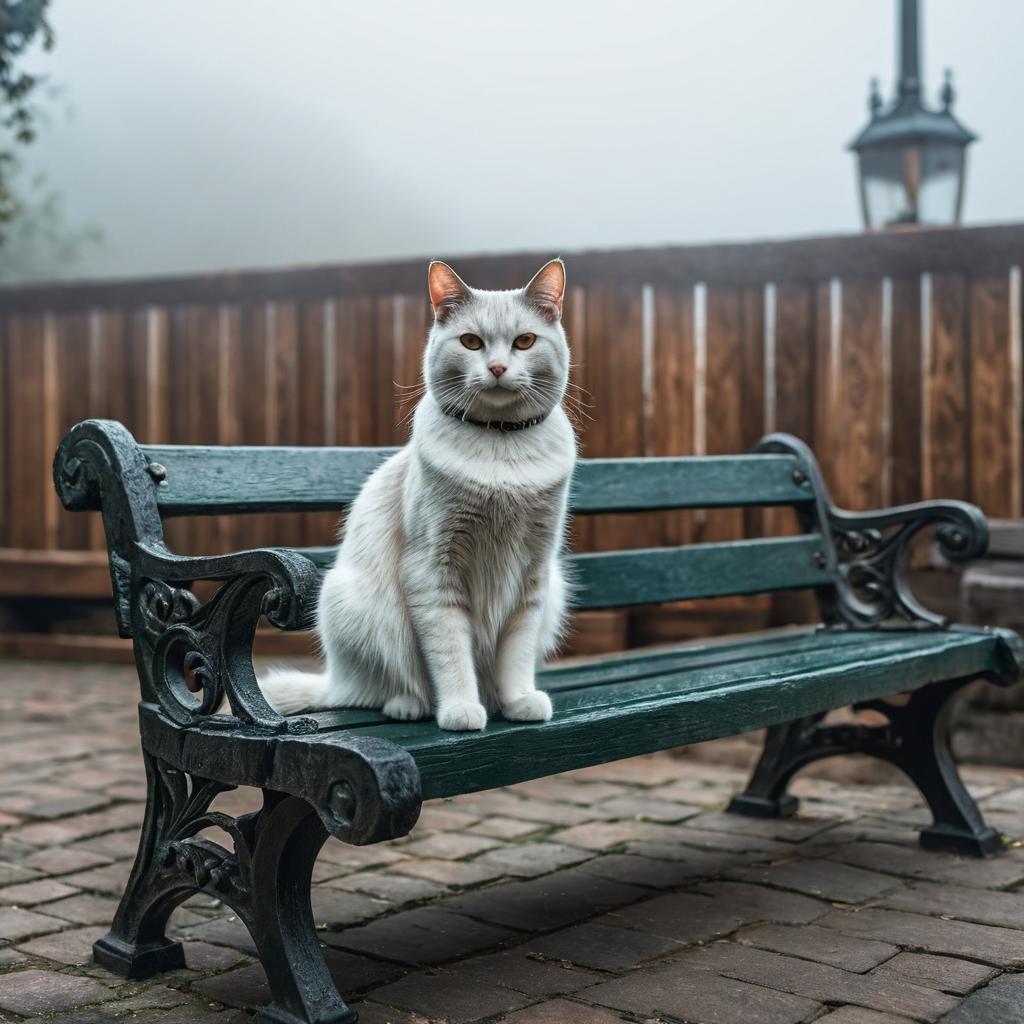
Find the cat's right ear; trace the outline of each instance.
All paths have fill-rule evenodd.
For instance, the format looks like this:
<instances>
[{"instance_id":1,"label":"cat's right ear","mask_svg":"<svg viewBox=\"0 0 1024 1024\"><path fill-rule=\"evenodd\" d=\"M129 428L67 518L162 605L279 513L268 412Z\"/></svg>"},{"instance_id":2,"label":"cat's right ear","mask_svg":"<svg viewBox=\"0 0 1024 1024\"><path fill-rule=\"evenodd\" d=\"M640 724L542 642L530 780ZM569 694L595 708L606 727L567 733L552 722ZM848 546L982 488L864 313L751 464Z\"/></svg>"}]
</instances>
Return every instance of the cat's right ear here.
<instances>
[{"instance_id":1,"label":"cat's right ear","mask_svg":"<svg viewBox=\"0 0 1024 1024\"><path fill-rule=\"evenodd\" d=\"M435 319L439 322L446 320L457 307L469 299L470 295L469 288L448 265L440 261L434 261L429 264L428 275L428 285L431 303Z\"/></svg>"}]
</instances>

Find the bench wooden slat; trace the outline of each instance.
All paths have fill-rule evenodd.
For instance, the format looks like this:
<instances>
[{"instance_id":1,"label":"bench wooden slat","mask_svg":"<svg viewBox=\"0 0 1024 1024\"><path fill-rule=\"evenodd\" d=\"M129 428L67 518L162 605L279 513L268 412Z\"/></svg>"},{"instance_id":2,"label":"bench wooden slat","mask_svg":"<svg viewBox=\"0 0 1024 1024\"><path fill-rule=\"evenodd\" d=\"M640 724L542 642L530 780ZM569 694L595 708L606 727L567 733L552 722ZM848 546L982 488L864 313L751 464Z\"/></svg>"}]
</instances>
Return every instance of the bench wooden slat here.
<instances>
[{"instance_id":1,"label":"bench wooden slat","mask_svg":"<svg viewBox=\"0 0 1024 1024\"><path fill-rule=\"evenodd\" d=\"M819 533L797 536L689 545L685 546L567 555L570 576L575 580L571 605L580 609L618 607L637 604L754 594L831 585L829 574L816 556L825 549ZM333 563L337 547L296 549L326 570Z\"/></svg>"},{"instance_id":2,"label":"bench wooden slat","mask_svg":"<svg viewBox=\"0 0 1024 1024\"><path fill-rule=\"evenodd\" d=\"M682 547L632 550L574 555L569 560L576 581L572 603L575 608L598 608L647 603L754 594L829 585L831 581L827 570L817 557L825 549L820 534L806 534L801 536L690 545Z\"/></svg>"},{"instance_id":3,"label":"bench wooden slat","mask_svg":"<svg viewBox=\"0 0 1024 1024\"><path fill-rule=\"evenodd\" d=\"M425 800L493 788L595 764L744 732L848 704L916 688L937 679L954 678L998 670L998 638L969 632L904 633L896 642L880 633L878 649L866 637L861 645L845 647L846 659L796 658L789 673L778 660L766 674L752 672L750 662L737 666L733 677L720 670L717 685L709 685L703 672L697 673L697 688L652 686L649 680L551 694L556 714L551 722L535 725L494 721L480 733L444 733L431 722L382 724L368 729L367 734L392 741L410 750L420 769Z\"/></svg>"},{"instance_id":4,"label":"bench wooden slat","mask_svg":"<svg viewBox=\"0 0 1024 1024\"><path fill-rule=\"evenodd\" d=\"M811 659L812 663L826 666L851 660L848 648L865 646L864 634L802 628L782 630L753 638L738 636L714 642L684 644L671 649L592 659L581 663L547 668L538 674L538 686L550 693L568 694L572 691L609 687L608 694L624 683L635 693L646 692L646 687L678 686L680 691L712 677L729 680L742 673L765 678L787 673L796 662ZM376 710L342 708L302 715L316 720L321 730L362 728L393 722ZM873 637L870 646L874 656L889 650L899 651L919 643L919 634L890 632Z\"/></svg>"},{"instance_id":5,"label":"bench wooden slat","mask_svg":"<svg viewBox=\"0 0 1024 1024\"><path fill-rule=\"evenodd\" d=\"M365 480L395 448L215 447L173 446L143 446L147 457L167 469L166 481L157 489L161 515L169 516L286 510L336 510L353 500ZM813 501L812 489L794 480L795 458L787 455L741 455L716 457L633 458L580 460L573 483L572 510L580 514L672 509L784 505Z\"/></svg>"}]
</instances>

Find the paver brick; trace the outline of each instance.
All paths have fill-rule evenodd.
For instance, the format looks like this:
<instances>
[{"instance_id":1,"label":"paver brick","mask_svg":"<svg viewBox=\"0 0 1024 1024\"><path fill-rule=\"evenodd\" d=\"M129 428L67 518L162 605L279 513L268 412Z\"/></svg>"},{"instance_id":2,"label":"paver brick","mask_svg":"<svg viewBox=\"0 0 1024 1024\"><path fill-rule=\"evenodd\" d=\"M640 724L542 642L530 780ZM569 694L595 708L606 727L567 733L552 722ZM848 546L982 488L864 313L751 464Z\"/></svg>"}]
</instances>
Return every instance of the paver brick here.
<instances>
[{"instance_id":1,"label":"paver brick","mask_svg":"<svg viewBox=\"0 0 1024 1024\"><path fill-rule=\"evenodd\" d=\"M562 999L557 999L517 1011L502 1018L502 1024L620 1024L624 1020L618 1014L598 1008Z\"/></svg>"},{"instance_id":2,"label":"paver brick","mask_svg":"<svg viewBox=\"0 0 1024 1024\"><path fill-rule=\"evenodd\" d=\"M815 1024L907 1024L907 1018L903 1016L897 1016L868 1009L862 1007L846 1006L827 1014L819 1019Z\"/></svg>"},{"instance_id":3,"label":"paver brick","mask_svg":"<svg viewBox=\"0 0 1024 1024\"><path fill-rule=\"evenodd\" d=\"M732 814L721 811L706 811L688 820L692 827L705 830L735 833L786 842L797 842L821 833L835 824L834 820L799 816L788 818L756 818Z\"/></svg>"},{"instance_id":4,"label":"paver brick","mask_svg":"<svg viewBox=\"0 0 1024 1024\"><path fill-rule=\"evenodd\" d=\"M394 903L402 903L423 901L451 892L447 886L425 879L381 871L372 870L359 872L333 879L325 883L326 887L368 894L379 899Z\"/></svg>"},{"instance_id":5,"label":"paver brick","mask_svg":"<svg viewBox=\"0 0 1024 1024\"><path fill-rule=\"evenodd\" d=\"M452 861L436 858L411 858L388 867L389 872L427 879L449 886L458 888L476 885L496 879L503 874L500 868L480 864L476 861Z\"/></svg>"},{"instance_id":6,"label":"paver brick","mask_svg":"<svg viewBox=\"0 0 1024 1024\"><path fill-rule=\"evenodd\" d=\"M873 972L873 976L896 980L906 980L916 984L955 994L965 994L989 980L997 973L996 969L967 960L957 959L951 957L909 952L903 952L884 963Z\"/></svg>"},{"instance_id":7,"label":"paver brick","mask_svg":"<svg viewBox=\"0 0 1024 1024\"><path fill-rule=\"evenodd\" d=\"M740 875L746 880L792 890L830 900L849 903L861 903L902 885L901 880L893 876L824 860L807 858L768 866L748 868Z\"/></svg>"},{"instance_id":8,"label":"paver brick","mask_svg":"<svg viewBox=\"0 0 1024 1024\"><path fill-rule=\"evenodd\" d=\"M472 826L479 821L479 816L444 804L428 804L422 808L413 833L414 838L419 832L441 830L439 831L462 830Z\"/></svg>"},{"instance_id":9,"label":"paver brick","mask_svg":"<svg viewBox=\"0 0 1024 1024\"><path fill-rule=\"evenodd\" d=\"M500 816L490 818L479 821L465 830L469 833L486 836L504 840L513 840L534 834L546 827L542 823Z\"/></svg>"},{"instance_id":10,"label":"paver brick","mask_svg":"<svg viewBox=\"0 0 1024 1024\"><path fill-rule=\"evenodd\" d=\"M19 944L18 948L25 953L72 966L82 966L92 962L92 947L94 942L100 938L108 931L108 927L87 926L49 934Z\"/></svg>"},{"instance_id":11,"label":"paver brick","mask_svg":"<svg viewBox=\"0 0 1024 1024\"><path fill-rule=\"evenodd\" d=\"M445 907L479 919L524 931L548 931L591 917L603 910L632 903L646 895L646 890L585 873L577 867L535 879L501 885L459 896L445 901Z\"/></svg>"},{"instance_id":12,"label":"paver brick","mask_svg":"<svg viewBox=\"0 0 1024 1024\"><path fill-rule=\"evenodd\" d=\"M523 1007L531 1001L530 997L507 988L468 978L455 979L446 972L412 974L374 991L374 998L387 1004L413 1011L418 1015L444 1020L450 1024L465 1024Z\"/></svg>"},{"instance_id":13,"label":"paver brick","mask_svg":"<svg viewBox=\"0 0 1024 1024\"><path fill-rule=\"evenodd\" d=\"M61 875L111 863L109 857L74 846L72 847L51 847L35 851L26 861L27 865L53 875Z\"/></svg>"},{"instance_id":14,"label":"paver brick","mask_svg":"<svg viewBox=\"0 0 1024 1024\"><path fill-rule=\"evenodd\" d=\"M530 951L529 943L510 950L476 957L454 965L449 969L455 978L468 977L513 989L531 996L551 996L574 992L601 980L599 975L565 962L555 963L544 961Z\"/></svg>"},{"instance_id":15,"label":"paver brick","mask_svg":"<svg viewBox=\"0 0 1024 1024\"><path fill-rule=\"evenodd\" d=\"M400 848L406 855L420 857L458 859L475 855L502 845L500 841L486 837L452 832L432 834L404 845Z\"/></svg>"},{"instance_id":16,"label":"paver brick","mask_svg":"<svg viewBox=\"0 0 1024 1024\"><path fill-rule=\"evenodd\" d=\"M854 912L835 909L818 922L821 926L833 928L853 936L863 936L929 952L979 960L999 966L1018 968L1024 967L1024 943L1019 932L995 927L868 907Z\"/></svg>"},{"instance_id":17,"label":"paver brick","mask_svg":"<svg viewBox=\"0 0 1024 1024\"><path fill-rule=\"evenodd\" d=\"M800 894L775 890L764 886L728 881L701 883L697 891L713 896L716 901L728 907L734 907L750 922L758 920L777 923L798 924L808 923L817 919L829 910L829 906L817 899Z\"/></svg>"},{"instance_id":18,"label":"paver brick","mask_svg":"<svg viewBox=\"0 0 1024 1024\"><path fill-rule=\"evenodd\" d=\"M34 936L57 930L66 925L66 923L54 917L16 907L0 908L0 942L15 942Z\"/></svg>"},{"instance_id":19,"label":"paver brick","mask_svg":"<svg viewBox=\"0 0 1024 1024\"><path fill-rule=\"evenodd\" d=\"M801 1024L812 1019L821 1007L818 1002L802 997L695 970L682 960L672 959L665 962L580 991L575 998L636 1014L670 1016L674 1019L751 1024Z\"/></svg>"},{"instance_id":20,"label":"paver brick","mask_svg":"<svg viewBox=\"0 0 1024 1024\"><path fill-rule=\"evenodd\" d=\"M797 926L766 924L743 929L735 934L735 940L740 944L787 955L800 957L858 973L867 971L899 954L899 948L888 943L862 938L853 938L836 931L809 924Z\"/></svg>"},{"instance_id":21,"label":"paver brick","mask_svg":"<svg viewBox=\"0 0 1024 1024\"><path fill-rule=\"evenodd\" d=\"M680 948L680 944L674 940L626 928L615 927L595 920L528 942L530 954L539 954L544 957L596 969L619 972L633 968L640 964Z\"/></svg>"},{"instance_id":22,"label":"paver brick","mask_svg":"<svg viewBox=\"0 0 1024 1024\"><path fill-rule=\"evenodd\" d=\"M821 1002L846 1003L926 1021L935 1021L957 1005L958 1001L952 996L906 982L886 984L873 976L857 974L824 964L785 956L728 942L720 942L711 946L687 951L680 959L695 969L709 971L760 986L806 997Z\"/></svg>"},{"instance_id":23,"label":"paver brick","mask_svg":"<svg viewBox=\"0 0 1024 1024\"><path fill-rule=\"evenodd\" d=\"M321 932L321 938L326 944L352 952L391 959L414 965L430 965L452 960L498 946L514 934L510 929L497 924L474 920L437 906L429 906L399 913L338 932Z\"/></svg>"},{"instance_id":24,"label":"paver brick","mask_svg":"<svg viewBox=\"0 0 1024 1024\"><path fill-rule=\"evenodd\" d=\"M78 1006L112 997L112 991L93 979L37 969L27 969L8 972L0 976L0 1008L26 1017L43 1013L51 1014L70 1010Z\"/></svg>"},{"instance_id":25,"label":"paver brick","mask_svg":"<svg viewBox=\"0 0 1024 1024\"><path fill-rule=\"evenodd\" d=\"M0 904L4 904L16 906L31 906L71 896L79 891L75 888L53 879L44 878L13 885L0 889Z\"/></svg>"},{"instance_id":26,"label":"paver brick","mask_svg":"<svg viewBox=\"0 0 1024 1024\"><path fill-rule=\"evenodd\" d=\"M117 908L118 901L111 897L82 893L41 905L37 908L39 912L56 916L63 920L85 925L92 924L107 924L112 920Z\"/></svg>"},{"instance_id":27,"label":"paver brick","mask_svg":"<svg viewBox=\"0 0 1024 1024\"><path fill-rule=\"evenodd\" d=\"M718 854L709 854L691 850L686 859L669 861L628 854L609 854L591 859L581 866L581 871L633 885L639 885L656 889L674 888L698 878L707 878L719 875L730 861Z\"/></svg>"},{"instance_id":28,"label":"paver brick","mask_svg":"<svg viewBox=\"0 0 1024 1024\"><path fill-rule=\"evenodd\" d=\"M505 875L524 877L532 877L548 873L588 859L591 855L587 852L558 842L537 842L517 845L494 850L477 857L475 862L499 869Z\"/></svg>"},{"instance_id":29,"label":"paver brick","mask_svg":"<svg viewBox=\"0 0 1024 1024\"><path fill-rule=\"evenodd\" d=\"M113 894L119 896L125 890L132 866L132 860L126 859L69 875L62 876L62 881L83 890Z\"/></svg>"},{"instance_id":30,"label":"paver brick","mask_svg":"<svg viewBox=\"0 0 1024 1024\"><path fill-rule=\"evenodd\" d=\"M888 894L879 902L885 907L923 914L948 916L959 920L1019 929L1024 928L1024 893L986 890L930 883L915 883Z\"/></svg>"},{"instance_id":31,"label":"paver brick","mask_svg":"<svg viewBox=\"0 0 1024 1024\"><path fill-rule=\"evenodd\" d=\"M969 887L1003 888L1024 880L1024 857L1021 850L1010 850L995 858L981 860L885 843L856 842L840 844L830 859L886 873Z\"/></svg>"},{"instance_id":32,"label":"paver brick","mask_svg":"<svg viewBox=\"0 0 1024 1024\"><path fill-rule=\"evenodd\" d=\"M595 805L595 810L605 816L626 819L641 819L664 823L674 823L701 813L703 808L683 803L659 799L645 794L630 794L618 796L602 801Z\"/></svg>"},{"instance_id":33,"label":"paver brick","mask_svg":"<svg viewBox=\"0 0 1024 1024\"><path fill-rule=\"evenodd\" d=\"M205 996L228 1006L241 1007L259 1007L270 1001L270 992L264 968L257 962L195 982L194 987ZM334 981L346 992L358 992L370 986L393 980L405 972L397 965L332 949L324 951L325 961Z\"/></svg>"}]
</instances>

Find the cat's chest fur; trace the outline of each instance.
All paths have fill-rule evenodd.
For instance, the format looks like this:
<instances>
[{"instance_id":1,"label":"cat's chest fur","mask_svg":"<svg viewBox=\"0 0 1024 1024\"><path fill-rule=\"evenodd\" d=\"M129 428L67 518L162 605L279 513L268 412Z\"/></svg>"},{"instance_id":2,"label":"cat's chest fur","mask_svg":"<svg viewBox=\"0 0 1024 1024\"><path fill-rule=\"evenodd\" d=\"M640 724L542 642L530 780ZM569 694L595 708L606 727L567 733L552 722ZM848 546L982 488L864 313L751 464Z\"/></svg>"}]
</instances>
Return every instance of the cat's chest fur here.
<instances>
[{"instance_id":1,"label":"cat's chest fur","mask_svg":"<svg viewBox=\"0 0 1024 1024\"><path fill-rule=\"evenodd\" d=\"M468 435L466 425L457 425L457 438L445 437L442 444L416 445L406 496L406 530L413 549L428 549L452 599L466 606L476 620L498 623L528 594L539 588L561 541L566 516L566 492L575 454L574 441L555 426L530 438L487 437L484 431Z\"/></svg>"}]
</instances>

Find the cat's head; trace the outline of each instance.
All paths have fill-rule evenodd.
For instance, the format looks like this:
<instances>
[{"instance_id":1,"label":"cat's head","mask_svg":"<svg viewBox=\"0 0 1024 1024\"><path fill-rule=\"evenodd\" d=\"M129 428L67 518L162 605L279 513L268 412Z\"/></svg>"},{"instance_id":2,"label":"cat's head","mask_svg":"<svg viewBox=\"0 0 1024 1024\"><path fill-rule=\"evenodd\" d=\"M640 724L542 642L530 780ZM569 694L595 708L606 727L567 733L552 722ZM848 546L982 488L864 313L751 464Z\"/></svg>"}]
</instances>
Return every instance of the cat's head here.
<instances>
[{"instance_id":1,"label":"cat's head","mask_svg":"<svg viewBox=\"0 0 1024 1024\"><path fill-rule=\"evenodd\" d=\"M440 405L478 419L520 420L547 414L562 400L569 376L569 350L561 322L566 270L560 258L548 262L523 289L489 292L470 287L444 262L432 262L429 267L428 284L434 318L424 359L424 374L428 389Z\"/></svg>"}]
</instances>

